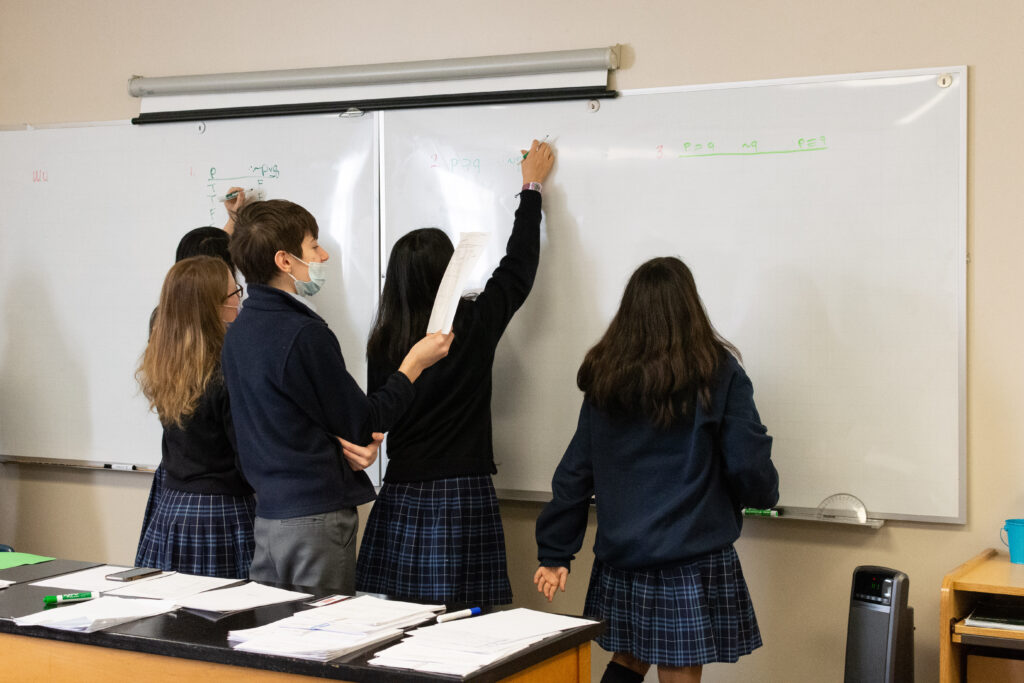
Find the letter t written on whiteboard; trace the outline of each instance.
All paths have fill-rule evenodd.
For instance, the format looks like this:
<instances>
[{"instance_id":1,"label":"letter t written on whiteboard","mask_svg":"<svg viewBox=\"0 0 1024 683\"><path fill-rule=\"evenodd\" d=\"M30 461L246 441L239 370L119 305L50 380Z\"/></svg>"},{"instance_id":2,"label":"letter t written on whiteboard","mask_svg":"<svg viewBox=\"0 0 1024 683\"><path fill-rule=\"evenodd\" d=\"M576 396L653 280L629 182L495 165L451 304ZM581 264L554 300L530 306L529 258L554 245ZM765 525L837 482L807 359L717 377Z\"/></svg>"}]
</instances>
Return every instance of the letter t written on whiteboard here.
<instances>
[{"instance_id":1,"label":"letter t written on whiteboard","mask_svg":"<svg viewBox=\"0 0 1024 683\"><path fill-rule=\"evenodd\" d=\"M439 332L447 333L451 330L458 305L470 277L490 238L490 233L482 232L460 233L460 240L448 264L437 293L427 328L428 333Z\"/></svg>"}]
</instances>

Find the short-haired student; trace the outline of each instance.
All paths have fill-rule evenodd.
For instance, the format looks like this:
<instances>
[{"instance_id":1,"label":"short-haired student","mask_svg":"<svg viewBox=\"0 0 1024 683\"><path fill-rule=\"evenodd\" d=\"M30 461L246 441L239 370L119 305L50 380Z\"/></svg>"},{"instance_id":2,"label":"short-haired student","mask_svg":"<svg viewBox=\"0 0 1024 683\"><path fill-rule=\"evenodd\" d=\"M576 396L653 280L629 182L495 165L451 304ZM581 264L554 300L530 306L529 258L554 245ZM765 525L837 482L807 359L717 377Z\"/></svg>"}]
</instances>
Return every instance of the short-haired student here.
<instances>
[{"instance_id":1,"label":"short-haired student","mask_svg":"<svg viewBox=\"0 0 1024 683\"><path fill-rule=\"evenodd\" d=\"M555 161L551 148L534 140L521 165L523 188L504 256L476 299L463 298L459 303L453 325L455 337L449 356L424 373L417 384L417 395L407 413L395 423L388 436L388 464L381 491L369 515L357 564L357 589L434 602L492 605L511 603L512 593L508 577L504 532L491 475L497 471L493 460L491 411L492 371L496 346L514 314L524 302L534 283L540 251L541 187ZM437 291L454 248L446 233L434 227L412 231L398 240L392 249L376 321L368 342L369 388L383 385L417 337L426 330Z\"/></svg>"},{"instance_id":2,"label":"short-haired student","mask_svg":"<svg viewBox=\"0 0 1024 683\"><path fill-rule=\"evenodd\" d=\"M252 490L237 467L235 440L227 391L221 371L220 354L227 325L236 318L241 291L224 261L207 255L179 260L166 275L149 341L136 376L143 392L163 423L162 454L162 483L142 533L135 564L199 575L247 579L254 546L253 525L255 505Z\"/></svg>"},{"instance_id":3,"label":"short-haired student","mask_svg":"<svg viewBox=\"0 0 1024 683\"><path fill-rule=\"evenodd\" d=\"M715 331L706 314L689 268L677 258L655 258L638 267L628 282L619 309L600 341L588 351L576 377L584 396L577 429L553 476L551 501L542 511L535 526L540 566L533 580L550 601L558 589L564 590L570 563L582 545L592 495L598 515L594 559L584 614L607 621L607 630L596 642L614 655L601 681L641 681L651 665L657 665L661 681L699 681L704 663L734 661L762 645L753 607L733 543L740 536L743 506L769 508L778 501L778 474L771 460L771 440L754 404L752 384L738 360L739 352Z\"/></svg>"},{"instance_id":4,"label":"short-haired student","mask_svg":"<svg viewBox=\"0 0 1024 683\"><path fill-rule=\"evenodd\" d=\"M375 499L374 489L364 470L377 456L373 434L387 431L406 410L415 396L414 383L422 371L447 354L452 335L430 335L416 343L383 385L367 397L347 370L337 338L307 300L324 285L329 254L318 242L318 226L312 215L299 205L281 200L251 202L238 212L230 247L233 261L248 281L245 305L225 339L222 357L236 430L241 467L256 491L255 550L249 578L301 585L327 586L349 593L354 590L355 541L358 522L357 506Z\"/></svg>"}]
</instances>

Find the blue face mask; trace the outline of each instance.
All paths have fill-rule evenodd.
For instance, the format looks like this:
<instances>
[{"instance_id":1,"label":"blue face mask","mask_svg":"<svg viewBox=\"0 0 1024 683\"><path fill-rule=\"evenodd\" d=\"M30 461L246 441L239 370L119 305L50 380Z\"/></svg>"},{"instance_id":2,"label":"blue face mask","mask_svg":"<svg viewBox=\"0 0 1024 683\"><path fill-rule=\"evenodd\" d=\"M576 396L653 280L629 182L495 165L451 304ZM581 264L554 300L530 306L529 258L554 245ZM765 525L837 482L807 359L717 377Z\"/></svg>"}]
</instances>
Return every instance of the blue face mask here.
<instances>
[{"instance_id":1,"label":"blue face mask","mask_svg":"<svg viewBox=\"0 0 1024 683\"><path fill-rule=\"evenodd\" d=\"M288 274L293 280L297 294L308 297L315 295L322 287L326 279L326 265L322 262L306 262L293 255L292 256L297 260L307 266L309 274L310 280L306 281L299 280L289 272Z\"/></svg>"}]
</instances>

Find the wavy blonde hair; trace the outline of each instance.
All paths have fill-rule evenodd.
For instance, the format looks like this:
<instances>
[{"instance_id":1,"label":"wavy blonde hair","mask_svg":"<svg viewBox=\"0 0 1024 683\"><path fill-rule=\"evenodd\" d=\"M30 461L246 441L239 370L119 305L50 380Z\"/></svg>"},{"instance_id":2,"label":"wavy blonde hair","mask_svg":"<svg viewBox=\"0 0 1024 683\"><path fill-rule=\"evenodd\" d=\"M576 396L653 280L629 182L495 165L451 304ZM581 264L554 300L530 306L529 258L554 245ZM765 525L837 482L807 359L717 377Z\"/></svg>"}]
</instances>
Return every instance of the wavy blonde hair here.
<instances>
[{"instance_id":1,"label":"wavy blonde hair","mask_svg":"<svg viewBox=\"0 0 1024 683\"><path fill-rule=\"evenodd\" d=\"M157 413L163 425L182 427L185 419L194 413L211 379L218 373L225 329L220 310L224 300L227 281L230 271L222 260L207 256L197 256L177 262L167 274L161 292L158 308L148 343L135 376L152 409Z\"/></svg>"}]
</instances>

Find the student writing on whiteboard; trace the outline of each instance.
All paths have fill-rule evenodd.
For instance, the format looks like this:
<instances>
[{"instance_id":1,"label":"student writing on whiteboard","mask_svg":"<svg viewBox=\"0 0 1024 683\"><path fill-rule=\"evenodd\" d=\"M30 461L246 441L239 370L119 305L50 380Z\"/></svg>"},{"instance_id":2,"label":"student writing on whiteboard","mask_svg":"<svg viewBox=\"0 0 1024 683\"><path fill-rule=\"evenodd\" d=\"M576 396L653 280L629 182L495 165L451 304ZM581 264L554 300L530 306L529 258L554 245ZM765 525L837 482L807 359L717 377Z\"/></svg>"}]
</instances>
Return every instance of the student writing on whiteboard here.
<instances>
[{"instance_id":1,"label":"student writing on whiteboard","mask_svg":"<svg viewBox=\"0 0 1024 683\"><path fill-rule=\"evenodd\" d=\"M224 260L199 255L176 263L166 275L154 324L137 376L140 387L163 424L161 469L163 483L143 532L135 564L207 576L247 579L254 546L253 525L255 506L252 490L236 465L236 449L228 396L220 367L220 356L226 325L235 319L241 292Z\"/></svg>"},{"instance_id":2,"label":"student writing on whiteboard","mask_svg":"<svg viewBox=\"0 0 1024 683\"><path fill-rule=\"evenodd\" d=\"M231 201L225 202L228 218L223 229L207 226L195 228L184 235L179 242L175 254L175 263L194 256L206 255L222 259L235 275L237 281L238 276L231 260L228 248L230 234L233 230L235 213L246 201L245 192L240 188L230 188L238 193ZM136 560L136 566L145 566L141 561L142 542L157 505L162 489L165 473L161 463L155 470L144 514ZM154 308L148 326L152 330L156 319L158 308Z\"/></svg>"},{"instance_id":3,"label":"student writing on whiteboard","mask_svg":"<svg viewBox=\"0 0 1024 683\"><path fill-rule=\"evenodd\" d=\"M492 367L496 346L509 322L529 294L537 271L540 247L541 187L555 160L551 148L534 140L522 163L523 187L506 253L476 299L461 299L456 310L453 329L456 337L448 356L421 375L410 409L394 424L388 436L388 464L381 490L369 516L357 564L357 589L436 602L461 602L476 605L509 604L513 598L507 572L504 534L491 475L496 472L493 457L491 423ZM368 343L368 385L372 389L383 385L420 333L427 329L432 307L454 247L443 231L430 228L413 231L397 241L392 250L378 312Z\"/></svg>"},{"instance_id":4,"label":"student writing on whiteboard","mask_svg":"<svg viewBox=\"0 0 1024 683\"><path fill-rule=\"evenodd\" d=\"M250 579L304 585L330 585L350 594L354 589L355 541L358 518L356 506L374 499L374 489L364 470L376 458L376 446L362 450L361 445L373 442L372 433L386 431L405 411L415 395L413 384L424 370L447 354L452 335L429 335L414 345L397 369L378 390L367 396L347 371L338 339L306 301L325 284L324 264L330 256L318 243L318 226L311 213L290 201L254 201L239 210L229 251L248 282L247 303L226 336L222 355L225 378L230 392L241 467L256 491L255 550ZM351 445L344 453L342 438Z\"/></svg>"},{"instance_id":5,"label":"student writing on whiteboard","mask_svg":"<svg viewBox=\"0 0 1024 683\"><path fill-rule=\"evenodd\" d=\"M676 258L657 258L643 264L629 279L619 309L603 337L586 355L576 378L584 397L576 431L552 479L552 499L537 520L536 533L540 566L533 580L549 600L565 586L571 560L582 545L592 495L596 503L597 531L585 615L607 621L608 629L596 640L601 647L615 653L602 681L641 681L651 664L657 665L661 681L699 681L704 663L733 662L761 645L759 630L733 542L740 536L742 506L769 508L778 500L778 476L771 459L771 441L754 405L752 384L737 360L737 349L718 335L708 319L689 268Z\"/></svg>"}]
</instances>

